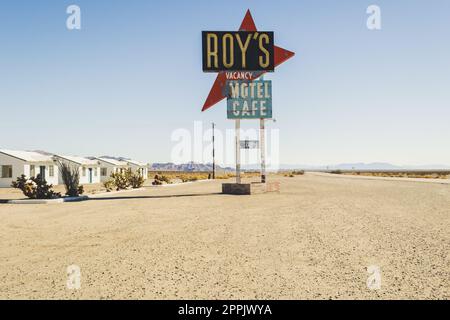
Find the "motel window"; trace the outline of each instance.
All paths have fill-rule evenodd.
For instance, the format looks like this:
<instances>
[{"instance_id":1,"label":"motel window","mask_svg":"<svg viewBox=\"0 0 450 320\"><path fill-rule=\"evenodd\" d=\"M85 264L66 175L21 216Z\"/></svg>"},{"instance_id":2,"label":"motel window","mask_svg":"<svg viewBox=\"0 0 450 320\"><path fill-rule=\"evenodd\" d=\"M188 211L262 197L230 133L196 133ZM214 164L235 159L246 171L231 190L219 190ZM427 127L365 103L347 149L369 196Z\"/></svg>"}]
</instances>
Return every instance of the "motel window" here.
<instances>
[{"instance_id":1,"label":"motel window","mask_svg":"<svg viewBox=\"0 0 450 320\"><path fill-rule=\"evenodd\" d=\"M82 169L82 176L85 177L86 175L86 169L84 166Z\"/></svg>"},{"instance_id":2,"label":"motel window","mask_svg":"<svg viewBox=\"0 0 450 320\"><path fill-rule=\"evenodd\" d=\"M35 165L30 165L30 177L35 177Z\"/></svg>"},{"instance_id":3,"label":"motel window","mask_svg":"<svg viewBox=\"0 0 450 320\"><path fill-rule=\"evenodd\" d=\"M107 177L107 168L101 168L101 176L105 177L106 175Z\"/></svg>"},{"instance_id":4,"label":"motel window","mask_svg":"<svg viewBox=\"0 0 450 320\"><path fill-rule=\"evenodd\" d=\"M55 166L51 165L49 167L49 177L54 177L54 167Z\"/></svg>"},{"instance_id":5,"label":"motel window","mask_svg":"<svg viewBox=\"0 0 450 320\"><path fill-rule=\"evenodd\" d=\"M1 166L1 178L12 178L12 166L10 165L5 165Z\"/></svg>"}]
</instances>

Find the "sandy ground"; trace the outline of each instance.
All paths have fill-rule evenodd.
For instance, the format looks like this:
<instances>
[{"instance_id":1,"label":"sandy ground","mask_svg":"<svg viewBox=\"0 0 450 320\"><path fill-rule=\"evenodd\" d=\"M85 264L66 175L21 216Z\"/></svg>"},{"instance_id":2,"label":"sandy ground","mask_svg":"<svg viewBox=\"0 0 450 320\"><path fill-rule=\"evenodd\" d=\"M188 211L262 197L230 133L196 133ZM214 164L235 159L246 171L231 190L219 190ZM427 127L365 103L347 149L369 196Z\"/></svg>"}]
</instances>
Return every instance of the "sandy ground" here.
<instances>
[{"instance_id":1,"label":"sandy ground","mask_svg":"<svg viewBox=\"0 0 450 320\"><path fill-rule=\"evenodd\" d=\"M0 202L3 200L7 200L24 199L26 198L23 194L21 190L12 188L0 188ZM102 193L106 192L106 190L103 186L102 184L94 184L90 185L84 185L84 193L88 195L93 194ZM60 192L63 196L65 193L65 187L62 185L58 185L53 187L54 192Z\"/></svg>"},{"instance_id":2,"label":"sandy ground","mask_svg":"<svg viewBox=\"0 0 450 320\"><path fill-rule=\"evenodd\" d=\"M385 177L357 175L350 175L342 174L340 175L321 172L310 172L309 174L320 176L324 176L337 178L344 179L346 178L351 179L357 179L374 180L397 181L414 182L431 183L446 184L450 184L450 179L446 178L442 179L424 178L420 178L398 177Z\"/></svg>"},{"instance_id":3,"label":"sandy ground","mask_svg":"<svg viewBox=\"0 0 450 320\"><path fill-rule=\"evenodd\" d=\"M46 205L14 205L0 204L0 298L48 298L181 299L221 298L228 299L363 299L450 298L450 185L397 181L335 178L309 174L293 178L271 177L281 182L282 193L247 196L219 195L222 181L198 183L168 188L153 188L84 202ZM81 290L68 290L66 268L73 263L81 267ZM381 290L369 290L366 283L369 276L367 266L379 266L381 273Z\"/></svg>"},{"instance_id":4,"label":"sandy ground","mask_svg":"<svg viewBox=\"0 0 450 320\"><path fill-rule=\"evenodd\" d=\"M21 190L12 188L0 188L0 202L7 200L26 199ZM102 183L98 183L96 184L89 184L83 185L84 191L84 195L92 195L106 193L107 191L105 187L104 187ZM64 185L57 185L53 186L53 190L60 193L64 196L66 191ZM144 186L151 186L153 179L147 179L144 184Z\"/></svg>"}]
</instances>

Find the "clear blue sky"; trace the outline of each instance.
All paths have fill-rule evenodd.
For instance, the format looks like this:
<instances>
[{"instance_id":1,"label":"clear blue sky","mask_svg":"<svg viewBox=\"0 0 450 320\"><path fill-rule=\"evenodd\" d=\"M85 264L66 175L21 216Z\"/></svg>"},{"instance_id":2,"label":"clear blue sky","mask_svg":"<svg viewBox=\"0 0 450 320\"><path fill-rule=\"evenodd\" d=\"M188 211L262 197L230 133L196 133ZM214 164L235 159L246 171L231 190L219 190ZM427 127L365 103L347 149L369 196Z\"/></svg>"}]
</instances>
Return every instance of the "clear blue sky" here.
<instances>
[{"instance_id":1,"label":"clear blue sky","mask_svg":"<svg viewBox=\"0 0 450 320\"><path fill-rule=\"evenodd\" d=\"M231 128L234 124L226 119L225 102L201 114L200 110L216 74L203 74L201 64L201 30L236 30L240 24L247 8L251 10L258 28L274 31L277 45L296 52L296 56L266 78L273 80L274 114L277 122L268 126L281 129L280 163L323 164L383 161L398 164L450 164L450 4L449 0L345 1L324 0L294 1L217 1L71 0L43 0L38 1L10 0L0 2L0 148L19 149L42 149L63 154L90 155L122 155L148 162L170 161L171 133L178 128L193 129L193 121L216 122L220 129ZM66 30L66 7L71 4L80 5L82 14L82 28L79 32ZM380 5L382 12L382 31L371 31L366 28L366 8L371 4Z\"/></svg>"}]
</instances>

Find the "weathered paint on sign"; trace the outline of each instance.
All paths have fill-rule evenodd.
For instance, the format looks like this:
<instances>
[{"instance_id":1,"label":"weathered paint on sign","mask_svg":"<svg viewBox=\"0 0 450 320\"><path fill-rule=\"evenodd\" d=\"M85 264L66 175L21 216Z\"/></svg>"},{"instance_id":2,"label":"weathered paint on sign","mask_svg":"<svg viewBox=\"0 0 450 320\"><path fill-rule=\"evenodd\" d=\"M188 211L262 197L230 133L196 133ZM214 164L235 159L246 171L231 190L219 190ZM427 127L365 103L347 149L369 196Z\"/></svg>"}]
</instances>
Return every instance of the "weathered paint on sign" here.
<instances>
[{"instance_id":1,"label":"weathered paint on sign","mask_svg":"<svg viewBox=\"0 0 450 320\"><path fill-rule=\"evenodd\" d=\"M272 86L271 81L262 80L250 81L235 80L231 81L227 81L227 119L268 119L272 118Z\"/></svg>"},{"instance_id":2,"label":"weathered paint on sign","mask_svg":"<svg viewBox=\"0 0 450 320\"><path fill-rule=\"evenodd\" d=\"M274 58L274 33L263 31L254 32L246 31L202 31L203 57L203 72L234 71L266 71L273 72L275 67Z\"/></svg>"},{"instance_id":3,"label":"weathered paint on sign","mask_svg":"<svg viewBox=\"0 0 450 320\"><path fill-rule=\"evenodd\" d=\"M244 141L240 141L240 148L243 149L258 149L259 141L257 140L242 140Z\"/></svg>"}]
</instances>

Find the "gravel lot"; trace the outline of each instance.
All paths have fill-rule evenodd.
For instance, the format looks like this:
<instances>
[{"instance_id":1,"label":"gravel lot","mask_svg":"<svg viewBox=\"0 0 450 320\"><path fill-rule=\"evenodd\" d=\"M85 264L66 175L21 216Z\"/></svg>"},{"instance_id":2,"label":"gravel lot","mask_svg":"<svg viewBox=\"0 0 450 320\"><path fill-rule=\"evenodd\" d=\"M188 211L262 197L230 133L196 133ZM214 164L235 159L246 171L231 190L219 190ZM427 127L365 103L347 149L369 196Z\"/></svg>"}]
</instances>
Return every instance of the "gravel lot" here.
<instances>
[{"instance_id":1,"label":"gravel lot","mask_svg":"<svg viewBox=\"0 0 450 320\"><path fill-rule=\"evenodd\" d=\"M49 299L277 299L437 299L450 299L450 185L416 182L340 178L309 174L293 178L270 177L281 182L281 193L246 196L219 195L222 181L203 182L167 188L151 188L83 202L46 205L14 205L0 204L0 298ZM78 265L81 270L81 289L69 290L66 286L68 265ZM381 289L369 291L367 284L369 266L377 266L381 273Z\"/></svg>"}]
</instances>

